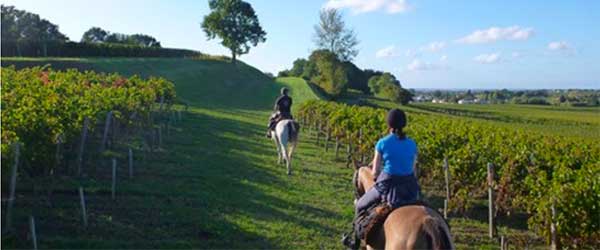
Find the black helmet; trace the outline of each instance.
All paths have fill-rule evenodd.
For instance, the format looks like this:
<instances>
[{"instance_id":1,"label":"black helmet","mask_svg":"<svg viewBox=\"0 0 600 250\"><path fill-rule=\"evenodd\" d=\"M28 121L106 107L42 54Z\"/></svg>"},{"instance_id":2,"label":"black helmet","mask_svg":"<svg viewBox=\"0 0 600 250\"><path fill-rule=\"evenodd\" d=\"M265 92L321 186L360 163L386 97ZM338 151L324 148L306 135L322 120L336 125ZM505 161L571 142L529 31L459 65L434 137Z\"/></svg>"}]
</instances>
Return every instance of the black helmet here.
<instances>
[{"instance_id":1,"label":"black helmet","mask_svg":"<svg viewBox=\"0 0 600 250\"><path fill-rule=\"evenodd\" d=\"M287 95L289 91L289 89L285 87L284 86L281 90L281 94L283 95Z\"/></svg>"},{"instance_id":2,"label":"black helmet","mask_svg":"<svg viewBox=\"0 0 600 250\"><path fill-rule=\"evenodd\" d=\"M405 127L406 125L406 116L404 112L402 110L398 109L393 109L388 112L386 120L389 127L395 129L401 129Z\"/></svg>"}]
</instances>

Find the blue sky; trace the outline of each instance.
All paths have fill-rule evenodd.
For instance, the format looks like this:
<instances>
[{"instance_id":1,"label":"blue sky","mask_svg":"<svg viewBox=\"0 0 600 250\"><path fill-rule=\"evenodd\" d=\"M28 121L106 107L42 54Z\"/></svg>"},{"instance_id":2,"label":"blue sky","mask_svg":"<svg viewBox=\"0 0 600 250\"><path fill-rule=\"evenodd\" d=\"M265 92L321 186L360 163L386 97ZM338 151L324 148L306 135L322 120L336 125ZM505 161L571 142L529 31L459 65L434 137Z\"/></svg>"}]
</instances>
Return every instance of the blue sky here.
<instances>
[{"instance_id":1,"label":"blue sky","mask_svg":"<svg viewBox=\"0 0 600 250\"><path fill-rule=\"evenodd\" d=\"M600 1L587 0L573 1L502 1L488 0L484 1L380 0L309 0L303 1L249 0L257 13L260 21L267 33L267 41L240 58L264 71L275 73L291 66L292 61L300 57L307 57L314 48L312 37L314 24L318 22L318 11L327 6L342 10L348 26L354 28L360 41L360 53L354 61L359 67L390 71L398 77L404 87L415 88L600 88L600 9ZM209 11L207 1L189 0L124 0L83 1L73 0L0 0L1 3L36 13L56 24L72 40L79 40L84 31L95 25L113 32L128 33L144 33L154 36L166 47L195 49L212 54L230 54L217 40L207 41L200 27L201 20Z\"/></svg>"}]
</instances>

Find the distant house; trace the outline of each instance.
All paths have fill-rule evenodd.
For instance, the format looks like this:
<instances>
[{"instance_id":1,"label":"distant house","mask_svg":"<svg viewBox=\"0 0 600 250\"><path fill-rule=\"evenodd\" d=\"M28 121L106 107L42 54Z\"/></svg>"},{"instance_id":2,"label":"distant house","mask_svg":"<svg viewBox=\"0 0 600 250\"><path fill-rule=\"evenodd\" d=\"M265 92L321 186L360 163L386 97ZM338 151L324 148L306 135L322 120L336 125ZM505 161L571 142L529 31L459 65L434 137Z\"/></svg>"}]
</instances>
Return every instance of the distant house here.
<instances>
[{"instance_id":1,"label":"distant house","mask_svg":"<svg viewBox=\"0 0 600 250\"><path fill-rule=\"evenodd\" d=\"M416 102L427 102L431 101L431 97L422 95L419 95L412 99Z\"/></svg>"},{"instance_id":2,"label":"distant house","mask_svg":"<svg viewBox=\"0 0 600 250\"><path fill-rule=\"evenodd\" d=\"M489 103L485 100L476 98L474 99L469 98L465 98L458 101L458 104L486 104Z\"/></svg>"},{"instance_id":3,"label":"distant house","mask_svg":"<svg viewBox=\"0 0 600 250\"><path fill-rule=\"evenodd\" d=\"M459 99L458 104L474 104L476 99L466 98L460 100Z\"/></svg>"},{"instance_id":4,"label":"distant house","mask_svg":"<svg viewBox=\"0 0 600 250\"><path fill-rule=\"evenodd\" d=\"M446 101L442 99L434 99L430 102L435 103L446 103Z\"/></svg>"}]
</instances>

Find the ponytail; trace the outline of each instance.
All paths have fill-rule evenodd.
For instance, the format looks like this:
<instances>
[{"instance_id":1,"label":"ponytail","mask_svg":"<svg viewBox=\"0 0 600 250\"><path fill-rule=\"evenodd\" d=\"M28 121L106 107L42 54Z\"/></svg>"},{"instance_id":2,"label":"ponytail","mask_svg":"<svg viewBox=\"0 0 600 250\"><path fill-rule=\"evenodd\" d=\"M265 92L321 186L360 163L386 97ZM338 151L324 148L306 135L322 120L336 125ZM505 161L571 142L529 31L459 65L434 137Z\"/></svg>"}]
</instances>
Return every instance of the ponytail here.
<instances>
[{"instance_id":1,"label":"ponytail","mask_svg":"<svg viewBox=\"0 0 600 250\"><path fill-rule=\"evenodd\" d=\"M402 128L398 129L399 128L392 128L392 133L396 135L400 140L406 139L406 134L404 133Z\"/></svg>"}]
</instances>

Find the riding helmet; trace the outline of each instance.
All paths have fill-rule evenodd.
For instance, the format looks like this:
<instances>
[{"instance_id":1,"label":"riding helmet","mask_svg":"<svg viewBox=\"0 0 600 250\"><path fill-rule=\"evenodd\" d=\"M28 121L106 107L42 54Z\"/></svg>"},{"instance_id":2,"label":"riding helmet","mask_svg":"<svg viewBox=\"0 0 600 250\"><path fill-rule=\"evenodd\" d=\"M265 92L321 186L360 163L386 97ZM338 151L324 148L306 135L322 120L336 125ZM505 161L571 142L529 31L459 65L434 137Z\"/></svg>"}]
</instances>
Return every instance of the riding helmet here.
<instances>
[{"instance_id":1,"label":"riding helmet","mask_svg":"<svg viewBox=\"0 0 600 250\"><path fill-rule=\"evenodd\" d=\"M390 128L399 129L400 129L406 126L406 116L404 112L402 110L398 109L393 109L388 112L387 117L387 123Z\"/></svg>"},{"instance_id":2,"label":"riding helmet","mask_svg":"<svg viewBox=\"0 0 600 250\"><path fill-rule=\"evenodd\" d=\"M285 87L284 86L281 90L281 94L283 95L287 95L289 91L289 89Z\"/></svg>"}]
</instances>

